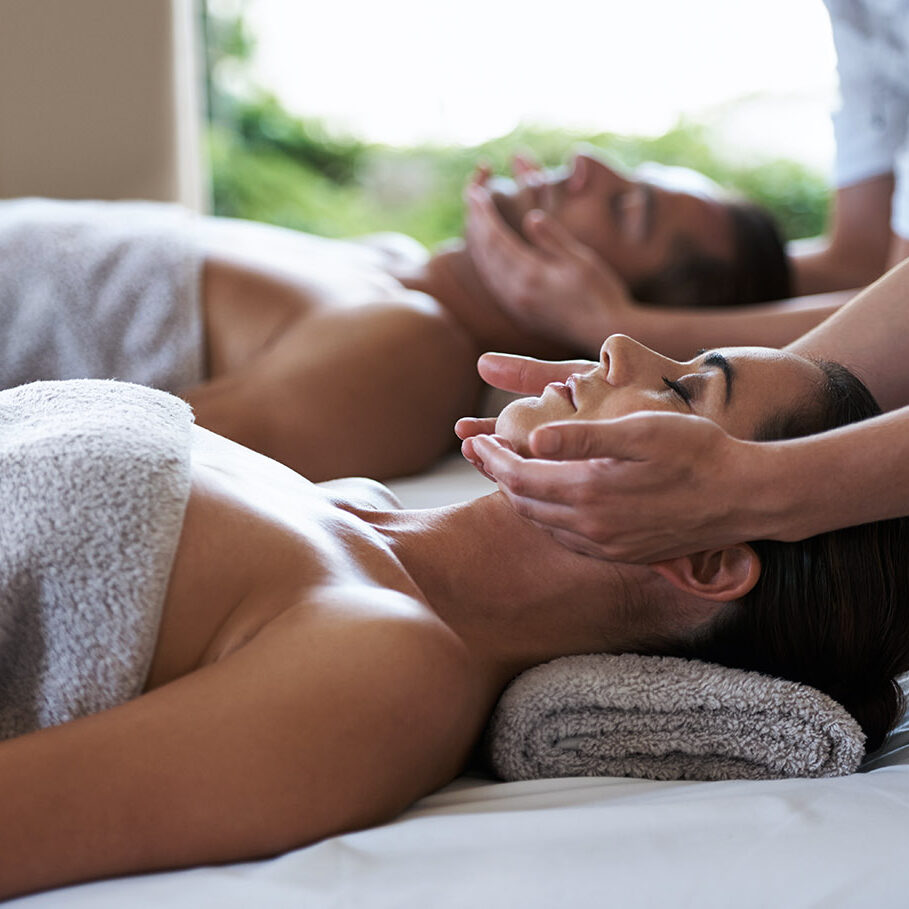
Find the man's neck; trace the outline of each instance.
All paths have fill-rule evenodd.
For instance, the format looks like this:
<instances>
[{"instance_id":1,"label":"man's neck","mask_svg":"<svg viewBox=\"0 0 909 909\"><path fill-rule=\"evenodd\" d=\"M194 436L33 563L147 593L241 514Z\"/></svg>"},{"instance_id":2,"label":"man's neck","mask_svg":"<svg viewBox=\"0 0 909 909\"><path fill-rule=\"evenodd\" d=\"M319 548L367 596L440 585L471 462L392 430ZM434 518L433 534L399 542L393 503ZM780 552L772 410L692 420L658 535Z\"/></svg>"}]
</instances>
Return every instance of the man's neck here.
<instances>
[{"instance_id":1,"label":"man's neck","mask_svg":"<svg viewBox=\"0 0 909 909\"><path fill-rule=\"evenodd\" d=\"M649 568L600 561L570 552L555 542L551 537L517 515L499 492L471 502L443 509L383 513L374 522L434 611L463 639L471 652L502 684L526 668L560 656L584 652L619 651L634 647L635 637L630 620L636 605L628 600L631 595L646 601L661 581Z\"/></svg>"}]
</instances>

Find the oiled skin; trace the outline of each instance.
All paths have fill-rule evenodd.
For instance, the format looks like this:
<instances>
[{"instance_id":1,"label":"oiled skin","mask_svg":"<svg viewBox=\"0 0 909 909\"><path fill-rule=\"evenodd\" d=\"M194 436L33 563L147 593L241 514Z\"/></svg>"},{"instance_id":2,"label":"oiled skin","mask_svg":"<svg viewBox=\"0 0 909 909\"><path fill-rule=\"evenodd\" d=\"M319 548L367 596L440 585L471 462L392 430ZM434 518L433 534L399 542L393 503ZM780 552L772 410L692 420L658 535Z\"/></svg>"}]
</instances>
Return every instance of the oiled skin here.
<instances>
[{"instance_id":1,"label":"oiled skin","mask_svg":"<svg viewBox=\"0 0 909 909\"><path fill-rule=\"evenodd\" d=\"M462 249L445 252L430 259L414 240L391 234L382 246L321 238L251 222L205 218L198 228L206 251L203 285L208 380L183 394L194 407L198 424L287 464L314 481L353 475L387 478L420 471L455 444L452 426L459 416L476 411L480 386L475 366L478 355L489 348L541 355L560 355L564 350L522 331L507 318L475 276Z\"/></svg>"}]
</instances>

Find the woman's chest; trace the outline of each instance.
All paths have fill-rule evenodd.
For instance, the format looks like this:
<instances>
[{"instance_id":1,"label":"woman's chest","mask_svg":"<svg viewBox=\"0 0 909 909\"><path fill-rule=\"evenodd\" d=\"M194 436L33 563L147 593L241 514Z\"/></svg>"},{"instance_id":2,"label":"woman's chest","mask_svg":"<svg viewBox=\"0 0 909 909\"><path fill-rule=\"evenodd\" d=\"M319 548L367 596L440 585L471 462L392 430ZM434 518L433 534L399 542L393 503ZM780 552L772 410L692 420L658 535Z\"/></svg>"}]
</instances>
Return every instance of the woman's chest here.
<instances>
[{"instance_id":1,"label":"woman's chest","mask_svg":"<svg viewBox=\"0 0 909 909\"><path fill-rule=\"evenodd\" d=\"M317 601L333 590L360 587L395 591L408 597L416 592L406 573L368 525L335 505L325 493L284 467L206 432L213 444L207 449L194 446L193 485L171 577L148 687L154 687L227 655L257 634L260 629L290 607Z\"/></svg>"}]
</instances>

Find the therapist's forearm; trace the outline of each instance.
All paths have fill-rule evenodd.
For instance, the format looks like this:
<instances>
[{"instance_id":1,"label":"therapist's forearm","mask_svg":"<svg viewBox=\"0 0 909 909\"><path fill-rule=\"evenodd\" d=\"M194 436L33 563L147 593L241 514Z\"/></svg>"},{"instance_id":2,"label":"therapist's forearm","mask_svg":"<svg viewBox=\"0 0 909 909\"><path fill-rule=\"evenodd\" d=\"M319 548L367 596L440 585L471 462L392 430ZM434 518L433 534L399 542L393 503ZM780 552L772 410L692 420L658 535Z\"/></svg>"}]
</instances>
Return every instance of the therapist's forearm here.
<instances>
[{"instance_id":1,"label":"therapist's forearm","mask_svg":"<svg viewBox=\"0 0 909 909\"><path fill-rule=\"evenodd\" d=\"M853 260L846 254L833 248L824 238L816 238L821 242L813 249L806 245L800 249L794 244L790 244L789 260L795 294L804 295L815 295L866 286L880 276L887 266L884 258L869 261L860 258Z\"/></svg>"},{"instance_id":2,"label":"therapist's forearm","mask_svg":"<svg viewBox=\"0 0 909 909\"><path fill-rule=\"evenodd\" d=\"M762 479L762 488L755 498L763 498L767 538L794 541L842 527L909 514L909 406L881 416L828 433L772 444L773 469Z\"/></svg>"},{"instance_id":3,"label":"therapist's forearm","mask_svg":"<svg viewBox=\"0 0 909 909\"><path fill-rule=\"evenodd\" d=\"M833 203L832 221L828 236L792 241L788 246L789 259L796 295L814 294L865 286L878 278L888 268L888 253L892 238L890 227L891 201L894 189L893 173L884 173L854 184L837 189Z\"/></svg>"},{"instance_id":4,"label":"therapist's forearm","mask_svg":"<svg viewBox=\"0 0 909 909\"><path fill-rule=\"evenodd\" d=\"M909 405L909 262L905 262L886 274L821 324L789 345L788 349L798 354L821 357L841 363L856 372L868 386L884 410Z\"/></svg>"},{"instance_id":5,"label":"therapist's forearm","mask_svg":"<svg viewBox=\"0 0 909 909\"><path fill-rule=\"evenodd\" d=\"M668 356L680 359L690 359L700 350L718 347L750 345L773 347L783 347L815 327L840 308L854 295L855 290L749 306L683 310L636 306L626 332L645 344Z\"/></svg>"}]
</instances>

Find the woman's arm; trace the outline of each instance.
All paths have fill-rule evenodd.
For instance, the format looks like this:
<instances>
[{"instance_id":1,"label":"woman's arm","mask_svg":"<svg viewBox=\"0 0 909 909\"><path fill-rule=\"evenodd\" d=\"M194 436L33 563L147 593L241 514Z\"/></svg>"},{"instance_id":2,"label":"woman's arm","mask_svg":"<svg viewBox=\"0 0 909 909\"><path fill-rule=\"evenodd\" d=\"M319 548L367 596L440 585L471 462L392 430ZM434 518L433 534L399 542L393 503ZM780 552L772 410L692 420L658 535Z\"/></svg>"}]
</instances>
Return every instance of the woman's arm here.
<instances>
[{"instance_id":1,"label":"woman's arm","mask_svg":"<svg viewBox=\"0 0 909 909\"><path fill-rule=\"evenodd\" d=\"M452 777L465 756L469 722L460 708L466 677L460 650L427 619L381 616L374 601L309 605L305 614L292 609L271 623L251 642L227 658L110 711L0 744L0 803L4 808L0 839L0 898L105 876L267 856L344 831L383 822Z\"/></svg>"}]
</instances>

